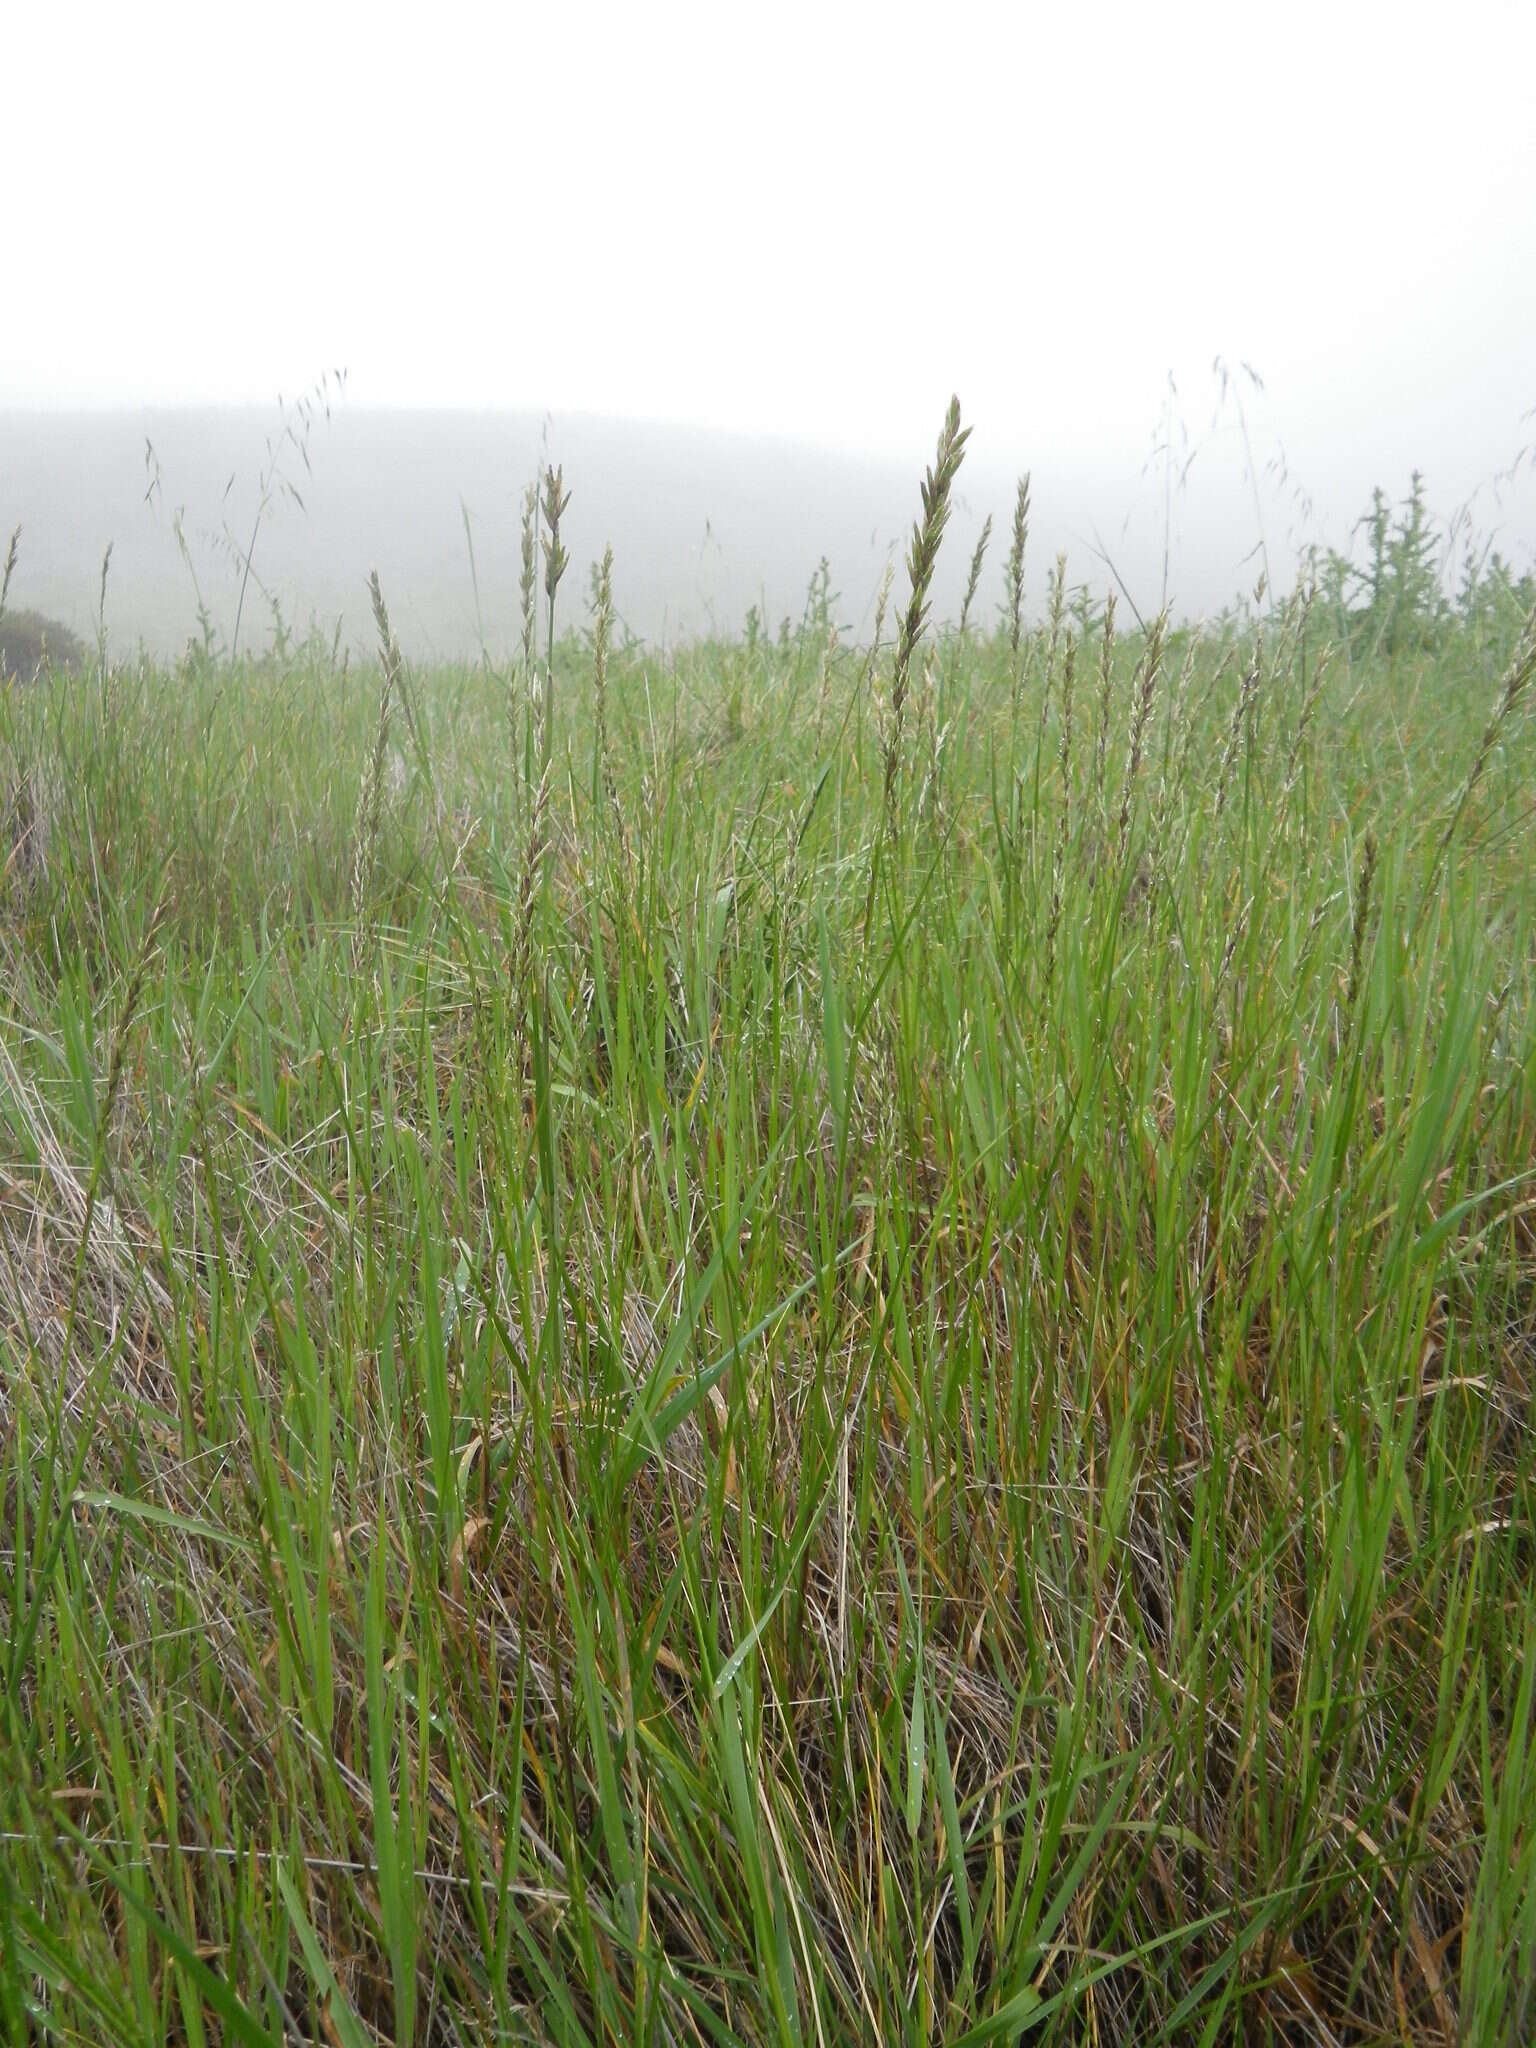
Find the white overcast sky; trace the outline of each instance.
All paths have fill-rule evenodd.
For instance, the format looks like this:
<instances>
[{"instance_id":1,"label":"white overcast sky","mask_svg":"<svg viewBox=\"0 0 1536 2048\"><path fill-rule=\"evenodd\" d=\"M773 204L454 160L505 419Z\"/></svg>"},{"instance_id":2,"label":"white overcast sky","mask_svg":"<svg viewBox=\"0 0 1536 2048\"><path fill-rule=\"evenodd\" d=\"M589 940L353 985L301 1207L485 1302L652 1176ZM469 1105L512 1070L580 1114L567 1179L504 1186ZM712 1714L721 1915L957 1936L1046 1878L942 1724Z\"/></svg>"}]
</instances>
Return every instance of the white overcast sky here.
<instances>
[{"instance_id":1,"label":"white overcast sky","mask_svg":"<svg viewBox=\"0 0 1536 2048\"><path fill-rule=\"evenodd\" d=\"M927 448L951 388L999 461L1042 448L1146 447L1171 370L1188 391L1221 355L1262 372L1272 421L1312 457L1374 436L1386 456L1486 473L1531 438L1536 384L1536 0L1316 4L844 5L455 5L78 6L19 2L7 10L0 406L273 400L344 364L350 403L498 405L681 420L893 453Z\"/></svg>"}]
</instances>

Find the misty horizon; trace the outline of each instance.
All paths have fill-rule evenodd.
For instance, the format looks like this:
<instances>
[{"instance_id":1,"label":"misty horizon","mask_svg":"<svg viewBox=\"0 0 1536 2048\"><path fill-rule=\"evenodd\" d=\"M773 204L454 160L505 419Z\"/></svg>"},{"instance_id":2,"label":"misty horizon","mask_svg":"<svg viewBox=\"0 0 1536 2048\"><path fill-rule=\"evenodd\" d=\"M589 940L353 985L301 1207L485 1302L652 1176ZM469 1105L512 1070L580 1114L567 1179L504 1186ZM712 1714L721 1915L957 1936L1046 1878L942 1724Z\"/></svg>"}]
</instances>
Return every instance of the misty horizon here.
<instances>
[{"instance_id":1,"label":"misty horizon","mask_svg":"<svg viewBox=\"0 0 1536 2048\"><path fill-rule=\"evenodd\" d=\"M972 429L934 599L952 611L983 518L1005 528L1019 470L1034 475L1028 602L1037 616L1055 554L1097 595L1121 576L1133 610L1207 618L1251 593L1262 568L1281 592L1309 549L1347 548L1376 487L1400 505L1418 469L1435 526L1526 564L1536 550L1536 263L1536 127L1527 116L1536 8L1470 0L1453 35L1429 6L1345 9L1298 0L1283 17L1196 0L1156 11L1105 0L1071 11L781 6L770 19L683 1L653 9L452 11L407 36L353 11L276 3L253 40L243 19L168 6L102 16L85 53L59 10L21 10L6 48L17 78L68 79L76 146L60 147L56 94L20 93L11 138L30 190L6 220L11 319L0 347L0 533L25 523L13 601L93 630L104 547L114 545L106 618L117 645L174 651L195 628L195 597L169 523L183 506L193 568L226 641L238 602L224 520L245 547L277 392L303 393L326 365L346 365L346 397L315 436L303 497L262 524L254 568L292 622L366 638L365 577L376 564L419 655L504 645L515 635L518 493L541 455L563 465L572 496L567 624L579 623L589 561L612 541L618 606L633 631L655 641L796 615L823 554L850 630L869 614L887 551L903 549L950 392ZM478 620L459 501L468 507L481 576ZM145 438L158 452L163 487L146 501ZM980 601L995 606L1001 565L993 558Z\"/></svg>"},{"instance_id":2,"label":"misty horizon","mask_svg":"<svg viewBox=\"0 0 1536 2048\"><path fill-rule=\"evenodd\" d=\"M825 556L842 628L867 633L885 560L901 562L931 441L905 461L787 438L581 414L351 405L311 409L305 447L297 408L36 408L0 412L0 529L23 528L10 607L34 609L94 637L104 549L112 547L105 616L112 643L169 655L197 635L198 592L224 647L233 639L245 550L256 535L239 641L247 652L271 644L274 597L287 629L368 643L367 574L377 567L400 629L424 660L506 650L519 634L517 583L522 488L546 462L561 464L573 496L567 530L576 582L561 611L563 627L583 624L589 567L611 543L620 624L649 643L738 635L754 605L768 630L801 613L811 577ZM1118 462L1100 449L1075 455L1059 420L1034 464L1026 593L1038 613L1056 554L1066 552L1068 587L1117 591L1126 623L1168 601L1176 618L1207 619L1250 596L1267 561L1272 595L1290 588L1308 549L1348 549L1375 484L1400 503L1415 467L1424 470L1430 511L1457 551L1495 546L1520 569L1536 554L1536 471L1516 439L1504 468L1479 478L1406 447L1396 469L1381 474L1382 436L1353 454L1338 448L1315 483L1298 472L1279 441L1253 443L1253 411L1266 428L1263 388L1247 388L1252 469L1230 391L1225 418L1171 397L1148 439ZM1017 473L989 447L982 422L968 448L935 591L940 616L957 611L973 546L988 515L994 536L974 615L983 622L996 611ZM275 443L280 449L259 523L260 488Z\"/></svg>"}]
</instances>

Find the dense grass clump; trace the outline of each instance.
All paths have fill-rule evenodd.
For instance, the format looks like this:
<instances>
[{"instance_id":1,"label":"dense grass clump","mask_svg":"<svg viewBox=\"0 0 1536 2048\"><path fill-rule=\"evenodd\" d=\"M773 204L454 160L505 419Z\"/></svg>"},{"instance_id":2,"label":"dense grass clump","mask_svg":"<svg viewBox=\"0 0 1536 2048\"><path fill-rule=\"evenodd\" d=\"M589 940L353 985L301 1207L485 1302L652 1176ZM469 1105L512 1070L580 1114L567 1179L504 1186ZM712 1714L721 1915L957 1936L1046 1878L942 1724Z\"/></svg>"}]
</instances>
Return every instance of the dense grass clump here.
<instances>
[{"instance_id":1,"label":"dense grass clump","mask_svg":"<svg viewBox=\"0 0 1536 2048\"><path fill-rule=\"evenodd\" d=\"M933 630L922 605L959 431L952 419L922 509L894 652L841 645L821 603L800 634L653 659L611 636L623 562L604 565L596 643L554 635L559 531L526 556L527 633L511 667L417 673L387 627L376 670L303 649L284 662L46 678L0 705L0 768L33 822L5 851L0 1091L0 2012L12 2036L121 2042L611 2040L1524 2041L1536 2026L1536 1490L1536 915L1530 629L1510 607L1421 636L1334 636L1303 594L1260 624L1201 635L1062 603L1032 632L1012 557L1000 630Z\"/></svg>"}]
</instances>

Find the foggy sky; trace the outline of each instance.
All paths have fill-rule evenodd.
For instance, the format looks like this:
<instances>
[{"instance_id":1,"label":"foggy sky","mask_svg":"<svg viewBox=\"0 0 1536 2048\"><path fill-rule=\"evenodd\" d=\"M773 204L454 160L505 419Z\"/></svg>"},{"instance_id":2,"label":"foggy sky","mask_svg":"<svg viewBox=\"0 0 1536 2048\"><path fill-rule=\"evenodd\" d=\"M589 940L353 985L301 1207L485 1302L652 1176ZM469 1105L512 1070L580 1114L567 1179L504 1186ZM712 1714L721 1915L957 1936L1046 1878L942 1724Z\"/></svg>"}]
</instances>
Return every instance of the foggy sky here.
<instances>
[{"instance_id":1,"label":"foggy sky","mask_svg":"<svg viewBox=\"0 0 1536 2048\"><path fill-rule=\"evenodd\" d=\"M1143 607L1162 595L1164 444L1185 478L1170 520L1170 593L1186 612L1207 612L1251 583L1264 541L1279 584L1298 544L1345 538L1377 482L1397 498L1418 465L1443 517L1476 494L1475 521L1518 558L1536 545L1529 476L1498 482L1536 437L1536 8L1529 1L1293 0L1284 9L1088 0L1080 8L810 0L736 9L690 0L571 8L272 3L259 20L185 0L115 10L90 3L17 9L5 29L11 181L0 281L0 523L27 522L18 601L88 618L107 538L119 636L179 639L192 599L167 523L185 504L189 534L247 521L276 402L344 365L348 393L314 459L308 514L274 519L259 548L291 613L345 611L375 556L425 639L446 649L474 639L459 495L482 535L488 632L515 574L515 497L551 417L549 448L573 481L576 562L611 536L638 631L734 622L759 592L770 614L793 608L824 551L857 619L900 532L951 389L977 428L946 575L1025 464L1037 474L1036 572L1062 544L1087 575L1096 532ZM144 434L162 450L164 497L142 508ZM193 552L222 622L228 579ZM1238 375L1222 404L1214 360Z\"/></svg>"}]
</instances>

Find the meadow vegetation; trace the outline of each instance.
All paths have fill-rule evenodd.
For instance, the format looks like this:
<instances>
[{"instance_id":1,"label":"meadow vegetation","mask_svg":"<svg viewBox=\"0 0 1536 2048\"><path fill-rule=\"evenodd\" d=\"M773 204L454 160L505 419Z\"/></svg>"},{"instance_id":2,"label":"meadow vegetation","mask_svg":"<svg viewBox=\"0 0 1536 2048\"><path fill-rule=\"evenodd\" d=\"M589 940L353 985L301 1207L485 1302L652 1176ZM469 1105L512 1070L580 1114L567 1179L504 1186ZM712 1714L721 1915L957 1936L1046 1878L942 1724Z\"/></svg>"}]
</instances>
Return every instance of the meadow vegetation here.
<instances>
[{"instance_id":1,"label":"meadow vegetation","mask_svg":"<svg viewBox=\"0 0 1536 2048\"><path fill-rule=\"evenodd\" d=\"M823 573L798 623L658 659L613 630L622 559L576 593L558 531L571 483L552 473L527 497L520 646L454 669L418 670L375 585L376 662L316 642L160 670L98 654L1 697L0 1090L0 2021L9 2039L119 2043L613 2041L1512 2042L1536 2032L1536 932L1532 596L1496 564L1447 596L1409 544L1201 631L1129 616L1056 566L1043 619L1023 615L1029 505L1023 485L1005 560L944 528L966 437L951 413L870 645L846 640ZM976 545L964 626L927 615L936 551Z\"/></svg>"}]
</instances>

